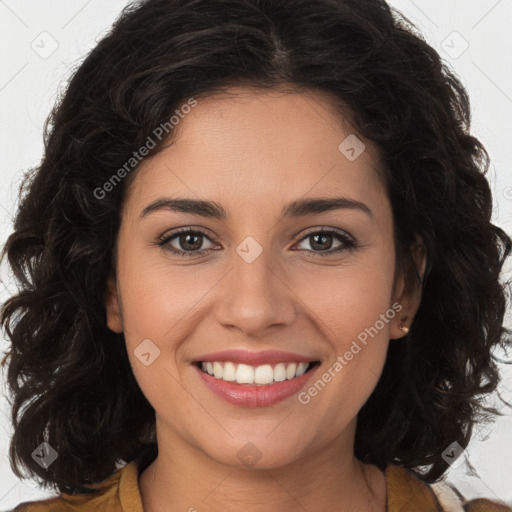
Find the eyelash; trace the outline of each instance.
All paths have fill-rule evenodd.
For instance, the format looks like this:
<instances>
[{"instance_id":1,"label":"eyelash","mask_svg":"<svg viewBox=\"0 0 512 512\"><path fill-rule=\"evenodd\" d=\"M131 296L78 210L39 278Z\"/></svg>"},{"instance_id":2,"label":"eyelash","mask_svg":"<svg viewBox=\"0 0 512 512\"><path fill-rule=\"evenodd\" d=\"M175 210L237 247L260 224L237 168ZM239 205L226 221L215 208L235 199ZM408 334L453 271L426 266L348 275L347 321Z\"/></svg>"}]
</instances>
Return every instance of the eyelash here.
<instances>
[{"instance_id":1,"label":"eyelash","mask_svg":"<svg viewBox=\"0 0 512 512\"><path fill-rule=\"evenodd\" d=\"M165 234L158 238L156 242L156 245L163 248L168 251L181 256L190 257L211 252L216 249L206 249L198 251L184 251L176 249L169 245L169 242L178 236L184 234L200 234L210 239L207 233L199 229L182 228L169 234ZM358 243L352 238L342 233L333 230L327 231L321 230L311 231L301 238L298 243L299 243L311 236L317 234L323 234L332 235L341 242L344 244L334 250L324 251L318 251L306 250L313 257L322 256L320 257L331 255L346 250L351 251L358 247ZM210 240L214 242L216 240Z\"/></svg>"}]
</instances>

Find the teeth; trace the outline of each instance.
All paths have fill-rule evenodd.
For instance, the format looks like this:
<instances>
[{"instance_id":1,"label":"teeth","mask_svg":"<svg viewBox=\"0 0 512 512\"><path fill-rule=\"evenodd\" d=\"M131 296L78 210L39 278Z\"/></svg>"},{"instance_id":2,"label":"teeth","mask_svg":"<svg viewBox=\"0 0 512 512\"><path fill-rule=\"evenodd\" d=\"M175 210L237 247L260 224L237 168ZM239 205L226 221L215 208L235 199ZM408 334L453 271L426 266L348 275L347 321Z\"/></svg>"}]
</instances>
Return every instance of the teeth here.
<instances>
[{"instance_id":1,"label":"teeth","mask_svg":"<svg viewBox=\"0 0 512 512\"><path fill-rule=\"evenodd\" d=\"M222 365L218 362L214 362L213 365L213 372L215 377L218 378L222 378L223 374L223 369Z\"/></svg>"},{"instance_id":2,"label":"teeth","mask_svg":"<svg viewBox=\"0 0 512 512\"><path fill-rule=\"evenodd\" d=\"M243 364L239 364L236 373L236 382L243 384L250 384L254 383L254 371L253 367Z\"/></svg>"},{"instance_id":3,"label":"teeth","mask_svg":"<svg viewBox=\"0 0 512 512\"><path fill-rule=\"evenodd\" d=\"M274 381L278 382L286 380L286 368L284 364L280 363L275 366L275 367L273 371L273 375Z\"/></svg>"},{"instance_id":4,"label":"teeth","mask_svg":"<svg viewBox=\"0 0 512 512\"><path fill-rule=\"evenodd\" d=\"M306 371L308 367L308 363L304 363L300 362L297 368L296 375L298 377L304 374Z\"/></svg>"},{"instance_id":5,"label":"teeth","mask_svg":"<svg viewBox=\"0 0 512 512\"><path fill-rule=\"evenodd\" d=\"M302 376L310 367L312 363L281 363L274 365L266 364L255 367L244 364L235 365L235 363L229 362L202 362L201 365L202 370L218 379L242 384L268 385L276 382L280 382Z\"/></svg>"},{"instance_id":6,"label":"teeth","mask_svg":"<svg viewBox=\"0 0 512 512\"><path fill-rule=\"evenodd\" d=\"M296 363L292 363L288 365L286 369L286 377L287 379L291 379L295 376L297 367Z\"/></svg>"},{"instance_id":7,"label":"teeth","mask_svg":"<svg viewBox=\"0 0 512 512\"><path fill-rule=\"evenodd\" d=\"M234 364L230 362L228 362L224 364L223 374L221 376L224 380L229 381L235 381L236 379L236 369Z\"/></svg>"},{"instance_id":8,"label":"teeth","mask_svg":"<svg viewBox=\"0 0 512 512\"><path fill-rule=\"evenodd\" d=\"M272 383L274 379L273 370L271 365L263 365L257 367L254 373L254 384L267 384Z\"/></svg>"}]
</instances>

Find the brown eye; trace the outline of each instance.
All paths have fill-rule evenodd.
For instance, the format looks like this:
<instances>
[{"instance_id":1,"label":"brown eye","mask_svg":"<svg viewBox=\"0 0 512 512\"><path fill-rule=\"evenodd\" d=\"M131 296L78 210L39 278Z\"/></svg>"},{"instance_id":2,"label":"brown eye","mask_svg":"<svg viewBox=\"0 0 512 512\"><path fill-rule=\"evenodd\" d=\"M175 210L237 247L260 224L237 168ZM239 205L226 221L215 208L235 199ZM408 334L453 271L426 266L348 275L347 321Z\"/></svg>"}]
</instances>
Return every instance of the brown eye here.
<instances>
[{"instance_id":1,"label":"brown eye","mask_svg":"<svg viewBox=\"0 0 512 512\"><path fill-rule=\"evenodd\" d=\"M165 249L166 250L179 255L190 256L200 255L213 249L210 247L203 248L204 240L210 240L206 233L199 230L194 230L186 228L165 235L158 240L157 245Z\"/></svg>"},{"instance_id":2,"label":"brown eye","mask_svg":"<svg viewBox=\"0 0 512 512\"><path fill-rule=\"evenodd\" d=\"M356 242L349 236L336 231L317 231L315 232L311 232L304 237L299 243L306 241L308 241L311 249L304 249L314 255L322 255L320 256L328 255L340 252L344 250L349 250L356 247ZM333 240L336 240L340 243L334 249L330 250L333 246Z\"/></svg>"},{"instance_id":3,"label":"brown eye","mask_svg":"<svg viewBox=\"0 0 512 512\"><path fill-rule=\"evenodd\" d=\"M188 233L186 234L180 234L177 239L181 247L185 250L190 250L192 251L200 249L202 245L203 239L202 240L203 235L197 234Z\"/></svg>"}]
</instances>

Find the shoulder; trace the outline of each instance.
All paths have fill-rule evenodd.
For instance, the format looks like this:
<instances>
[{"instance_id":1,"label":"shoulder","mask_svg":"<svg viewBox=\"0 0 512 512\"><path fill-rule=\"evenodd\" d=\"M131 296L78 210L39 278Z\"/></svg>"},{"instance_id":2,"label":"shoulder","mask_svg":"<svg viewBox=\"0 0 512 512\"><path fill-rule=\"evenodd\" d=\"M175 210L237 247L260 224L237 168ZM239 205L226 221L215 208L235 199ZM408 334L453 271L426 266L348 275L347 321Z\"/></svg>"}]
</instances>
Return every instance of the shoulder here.
<instances>
[{"instance_id":1,"label":"shoulder","mask_svg":"<svg viewBox=\"0 0 512 512\"><path fill-rule=\"evenodd\" d=\"M454 486L443 481L428 485L433 491L441 506L443 511L450 512L512 512L512 508L504 503L482 498L476 499L470 501L466 500Z\"/></svg>"},{"instance_id":2,"label":"shoulder","mask_svg":"<svg viewBox=\"0 0 512 512\"><path fill-rule=\"evenodd\" d=\"M103 481L87 487L95 491L94 493L70 495L65 493L58 496L43 500L26 502L21 503L9 512L84 512L92 510L96 512L116 512L127 510L138 512L142 512L142 509L138 487L138 469L136 464L133 462L120 469Z\"/></svg>"},{"instance_id":3,"label":"shoulder","mask_svg":"<svg viewBox=\"0 0 512 512\"><path fill-rule=\"evenodd\" d=\"M470 501L464 504L464 511L467 512L512 512L512 507L508 506L504 503L500 503L486 499L479 499L481 498Z\"/></svg>"},{"instance_id":4,"label":"shoulder","mask_svg":"<svg viewBox=\"0 0 512 512\"><path fill-rule=\"evenodd\" d=\"M434 484L427 484L412 471L402 466L396 465L388 465L385 471L388 499L388 512L396 512L407 510L408 505L414 503L418 512L512 512L512 508L505 504L486 499L478 499L466 502L463 497L454 487L442 482L438 482Z\"/></svg>"}]
</instances>

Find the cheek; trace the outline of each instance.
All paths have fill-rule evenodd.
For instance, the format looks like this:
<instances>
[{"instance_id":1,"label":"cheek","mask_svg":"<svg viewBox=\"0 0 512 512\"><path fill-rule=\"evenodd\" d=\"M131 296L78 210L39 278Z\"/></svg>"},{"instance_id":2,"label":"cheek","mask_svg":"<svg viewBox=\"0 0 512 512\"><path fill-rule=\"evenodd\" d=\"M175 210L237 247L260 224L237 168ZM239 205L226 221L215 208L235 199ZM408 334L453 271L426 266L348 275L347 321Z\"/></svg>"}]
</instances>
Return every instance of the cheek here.
<instances>
[{"instance_id":1,"label":"cheek","mask_svg":"<svg viewBox=\"0 0 512 512\"><path fill-rule=\"evenodd\" d=\"M194 307L210 287L206 274L202 277L198 271L193 271L190 267L181 269L177 267L171 271L164 258L159 263L148 263L148 258L131 258L127 256L120 271L122 287L123 307L125 334L130 345L136 344L146 338L154 339L157 344L164 342L168 344L170 338L179 339L181 330L186 328L194 318L196 311Z\"/></svg>"},{"instance_id":2,"label":"cheek","mask_svg":"<svg viewBox=\"0 0 512 512\"><path fill-rule=\"evenodd\" d=\"M321 329L327 334L329 339L335 340L341 350L349 338L355 338L361 332L374 325L381 315L389 311L390 316L394 314L390 301L394 275L394 262L392 257L381 257L369 253L366 258L354 259L348 264L337 267L312 269L308 274L308 279L297 280L291 287L320 321ZM389 322L382 326L379 321L379 329L388 332Z\"/></svg>"},{"instance_id":3,"label":"cheek","mask_svg":"<svg viewBox=\"0 0 512 512\"><path fill-rule=\"evenodd\" d=\"M311 397L311 401L318 400L317 405L334 425L342 424L358 412L371 394L377 384L385 362L389 340L389 331L390 323L397 313L390 303L394 268L394 260L390 258L377 258L373 261L343 269L323 276L319 273L303 287L301 297L308 297L304 301L313 311L330 349L330 356L323 370L316 377L314 382L322 381L310 389L311 394L322 398Z\"/></svg>"}]
</instances>

